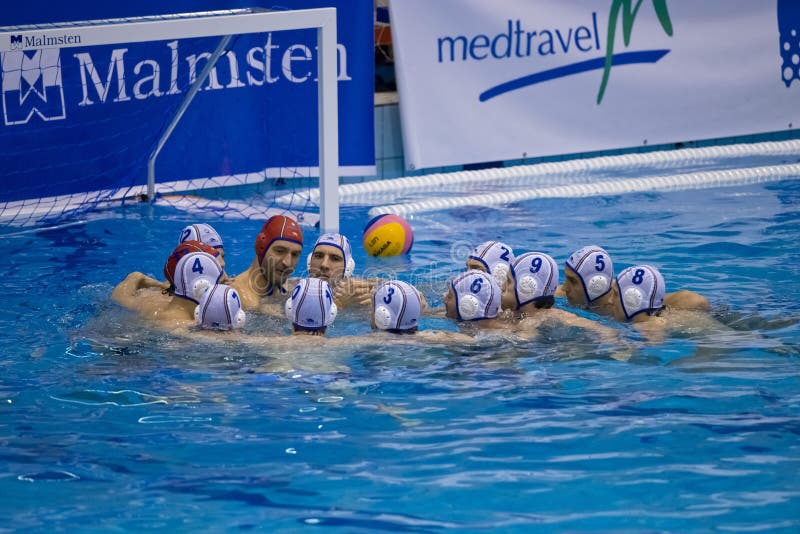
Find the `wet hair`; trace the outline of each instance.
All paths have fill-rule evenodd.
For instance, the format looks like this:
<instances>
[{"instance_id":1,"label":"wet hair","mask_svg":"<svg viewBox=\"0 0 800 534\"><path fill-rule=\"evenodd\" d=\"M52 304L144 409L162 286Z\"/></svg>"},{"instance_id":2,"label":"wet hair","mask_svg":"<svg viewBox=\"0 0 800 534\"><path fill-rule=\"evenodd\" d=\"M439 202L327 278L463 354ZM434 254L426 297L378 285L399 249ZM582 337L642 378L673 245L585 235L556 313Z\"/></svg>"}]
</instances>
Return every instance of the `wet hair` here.
<instances>
[{"instance_id":1,"label":"wet hair","mask_svg":"<svg viewBox=\"0 0 800 534\"><path fill-rule=\"evenodd\" d=\"M530 302L534 305L535 309L548 309L553 307L555 301L555 297L551 295L545 296L535 298Z\"/></svg>"},{"instance_id":2,"label":"wet hair","mask_svg":"<svg viewBox=\"0 0 800 534\"><path fill-rule=\"evenodd\" d=\"M314 328L316 327L304 327L295 323L292 323L293 331L298 332L314 335L325 335L327 327Z\"/></svg>"},{"instance_id":3,"label":"wet hair","mask_svg":"<svg viewBox=\"0 0 800 534\"><path fill-rule=\"evenodd\" d=\"M418 327L415 326L415 327L407 329L387 329L384 331L394 334L414 334L418 331Z\"/></svg>"}]
</instances>

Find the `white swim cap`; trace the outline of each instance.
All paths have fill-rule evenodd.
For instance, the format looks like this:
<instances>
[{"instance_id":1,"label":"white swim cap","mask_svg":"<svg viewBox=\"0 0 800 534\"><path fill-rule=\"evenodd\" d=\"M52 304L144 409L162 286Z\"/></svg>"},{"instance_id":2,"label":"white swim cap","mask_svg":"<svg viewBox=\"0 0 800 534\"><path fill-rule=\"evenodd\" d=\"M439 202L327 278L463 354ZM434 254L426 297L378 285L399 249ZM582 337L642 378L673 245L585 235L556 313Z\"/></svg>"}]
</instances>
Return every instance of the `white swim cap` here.
<instances>
[{"instance_id":1,"label":"white swim cap","mask_svg":"<svg viewBox=\"0 0 800 534\"><path fill-rule=\"evenodd\" d=\"M182 230L180 235L179 244L189 240L199 241L215 248L223 248L223 242L221 237L217 231L210 225L206 224L194 224L186 227Z\"/></svg>"},{"instance_id":2,"label":"white swim cap","mask_svg":"<svg viewBox=\"0 0 800 534\"><path fill-rule=\"evenodd\" d=\"M351 247L349 241L344 235L337 233L326 233L319 237L307 258L307 267L310 267L311 259L315 249L321 245L325 245L334 247L340 250L343 255L345 263L344 277L351 277L355 269L355 263L352 256Z\"/></svg>"},{"instance_id":3,"label":"white swim cap","mask_svg":"<svg viewBox=\"0 0 800 534\"><path fill-rule=\"evenodd\" d=\"M607 294L611 289L611 283L614 275L613 264L609 255L605 250L595 245L591 245L582 248L572 254L565 264L575 272L581 280L588 304Z\"/></svg>"},{"instance_id":4,"label":"white swim cap","mask_svg":"<svg viewBox=\"0 0 800 534\"><path fill-rule=\"evenodd\" d=\"M474 248L468 259L476 261L480 263L486 268L486 272L490 273L497 281L501 285L505 284L507 279L507 275L515 258L512 248L502 242L496 241L487 241Z\"/></svg>"},{"instance_id":5,"label":"white swim cap","mask_svg":"<svg viewBox=\"0 0 800 534\"><path fill-rule=\"evenodd\" d=\"M299 280L292 292L291 297L286 301L285 308L286 317L296 326L309 330L318 330L333 324L337 314L337 307L333 300L332 293L329 285L326 281L316 278L307 278Z\"/></svg>"},{"instance_id":6,"label":"white swim cap","mask_svg":"<svg viewBox=\"0 0 800 534\"><path fill-rule=\"evenodd\" d=\"M216 284L203 294L199 304L195 309L195 323L205 329L223 330L240 329L246 324L246 314L241 308L241 302L238 294L234 288L224 284Z\"/></svg>"},{"instance_id":7,"label":"white swim cap","mask_svg":"<svg viewBox=\"0 0 800 534\"><path fill-rule=\"evenodd\" d=\"M376 327L381 330L409 330L417 328L422 306L419 292L411 285L405 282L397 280L390 280L378 286L373 296L374 319Z\"/></svg>"},{"instance_id":8,"label":"white swim cap","mask_svg":"<svg viewBox=\"0 0 800 534\"><path fill-rule=\"evenodd\" d=\"M559 281L559 271L556 263L552 257L542 252L527 252L516 258L512 266L511 271L514 281L514 290L518 309L540 297L546 297L553 296Z\"/></svg>"},{"instance_id":9,"label":"white swim cap","mask_svg":"<svg viewBox=\"0 0 800 534\"><path fill-rule=\"evenodd\" d=\"M665 283L662 275L655 267L648 265L636 265L623 270L618 276L617 281L619 295L623 310L628 320L640 313L644 312L651 314L664 307Z\"/></svg>"},{"instance_id":10,"label":"white swim cap","mask_svg":"<svg viewBox=\"0 0 800 534\"><path fill-rule=\"evenodd\" d=\"M174 282L175 286L175 295L198 303L204 292L219 281L222 275L223 271L216 259L208 253L202 252L192 252L182 257L176 266Z\"/></svg>"},{"instance_id":11,"label":"white swim cap","mask_svg":"<svg viewBox=\"0 0 800 534\"><path fill-rule=\"evenodd\" d=\"M451 285L456 301L457 310L460 321L468 321L495 318L499 310L501 298L501 290L493 276L478 270L471 270L452 279Z\"/></svg>"}]
</instances>

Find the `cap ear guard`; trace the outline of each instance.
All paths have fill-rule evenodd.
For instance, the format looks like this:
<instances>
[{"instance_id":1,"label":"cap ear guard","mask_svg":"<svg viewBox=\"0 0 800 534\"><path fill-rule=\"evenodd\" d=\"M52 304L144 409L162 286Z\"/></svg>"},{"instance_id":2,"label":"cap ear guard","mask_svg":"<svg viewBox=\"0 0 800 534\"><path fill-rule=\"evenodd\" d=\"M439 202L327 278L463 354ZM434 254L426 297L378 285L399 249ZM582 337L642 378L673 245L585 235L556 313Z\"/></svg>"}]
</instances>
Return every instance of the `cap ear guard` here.
<instances>
[{"instance_id":1,"label":"cap ear guard","mask_svg":"<svg viewBox=\"0 0 800 534\"><path fill-rule=\"evenodd\" d=\"M516 297L518 306L531 301L535 298L539 296L538 291L538 283L535 277L531 276L524 276L519 278L516 284Z\"/></svg>"},{"instance_id":2,"label":"cap ear guard","mask_svg":"<svg viewBox=\"0 0 800 534\"><path fill-rule=\"evenodd\" d=\"M466 321L470 321L475 319L480 316L480 311L481 305L479 300L474 296L470 294L462 295L458 298L458 311L460 319Z\"/></svg>"},{"instance_id":3,"label":"cap ear guard","mask_svg":"<svg viewBox=\"0 0 800 534\"><path fill-rule=\"evenodd\" d=\"M237 313L233 321L232 329L240 329L244 327L246 323L247 314L244 310L240 309Z\"/></svg>"},{"instance_id":4,"label":"cap ear guard","mask_svg":"<svg viewBox=\"0 0 800 534\"><path fill-rule=\"evenodd\" d=\"M501 288L504 287L507 282L507 276L510 271L510 266L503 262L499 262L492 265L490 271L492 275L498 283Z\"/></svg>"},{"instance_id":5,"label":"cap ear guard","mask_svg":"<svg viewBox=\"0 0 800 534\"><path fill-rule=\"evenodd\" d=\"M611 279L603 275L595 275L585 282L585 288L587 297L589 298L589 302L593 301L606 294L611 288Z\"/></svg>"},{"instance_id":6,"label":"cap ear guard","mask_svg":"<svg viewBox=\"0 0 800 534\"><path fill-rule=\"evenodd\" d=\"M328 313L328 316L325 322L325 327L329 326L333 324L338 314L338 308L334 301L334 303L331 303L330 309Z\"/></svg>"},{"instance_id":7,"label":"cap ear guard","mask_svg":"<svg viewBox=\"0 0 800 534\"><path fill-rule=\"evenodd\" d=\"M627 318L629 319L633 316L628 313L628 310L640 310L642 305L643 297L641 291L634 287L628 287L621 295L621 301Z\"/></svg>"},{"instance_id":8,"label":"cap ear guard","mask_svg":"<svg viewBox=\"0 0 800 534\"><path fill-rule=\"evenodd\" d=\"M392 319L393 319L392 311L385 306L376 306L373 316L376 328L382 330L386 330L390 329L394 327Z\"/></svg>"},{"instance_id":9,"label":"cap ear guard","mask_svg":"<svg viewBox=\"0 0 800 534\"><path fill-rule=\"evenodd\" d=\"M206 278L199 278L193 284L191 292L193 297L196 302L200 301L203 295L212 285L210 281Z\"/></svg>"},{"instance_id":10,"label":"cap ear guard","mask_svg":"<svg viewBox=\"0 0 800 534\"><path fill-rule=\"evenodd\" d=\"M355 270L355 263L351 256L347 259L346 266L344 272L344 277L348 277L348 278L352 276Z\"/></svg>"},{"instance_id":11,"label":"cap ear guard","mask_svg":"<svg viewBox=\"0 0 800 534\"><path fill-rule=\"evenodd\" d=\"M294 324L295 321L292 298L290 296L285 303L284 309L286 318Z\"/></svg>"}]
</instances>

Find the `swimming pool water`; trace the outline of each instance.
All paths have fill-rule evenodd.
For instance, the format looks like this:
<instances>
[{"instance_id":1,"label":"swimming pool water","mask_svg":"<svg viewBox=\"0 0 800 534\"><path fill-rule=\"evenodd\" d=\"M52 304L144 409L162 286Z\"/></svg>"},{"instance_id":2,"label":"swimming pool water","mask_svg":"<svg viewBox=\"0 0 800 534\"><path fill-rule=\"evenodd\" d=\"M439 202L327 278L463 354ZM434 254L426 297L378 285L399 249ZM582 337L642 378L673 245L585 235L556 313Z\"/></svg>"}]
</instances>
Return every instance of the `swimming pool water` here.
<instances>
[{"instance_id":1,"label":"swimming pool water","mask_svg":"<svg viewBox=\"0 0 800 534\"><path fill-rule=\"evenodd\" d=\"M447 278L461 269L469 249L482 240L501 238L519 252L536 249L550 253L561 266L571 251L591 242L607 248L617 269L647 261L660 267L670 291L686 287L707 296L730 329L710 335L678 335L657 346L639 345L629 362L616 361L587 337L571 331L551 331L533 343L490 340L476 347L356 346L349 348L244 348L232 341L221 345L188 342L155 331L108 300L113 286L134 269L157 276L183 225L197 219L165 209L135 206L75 226L2 238L7 257L0 322L0 466L0 530L109 532L114 531L292 531L317 528L341 532L530 531L745 531L797 532L800 528L800 381L797 368L800 338L800 182L788 181L769 185L581 199L541 200L501 208L464 209L411 218L417 240L409 258L367 259L359 246L367 208L344 208L342 229L354 243L357 274L392 274L417 283L433 305L440 305ZM260 221L210 221L225 238L229 273L239 273L249 266ZM366 313L345 310L331 331L332 336L367 333ZM288 373L264 372L269 355L293 360L299 370ZM249 330L286 331L282 321L253 317ZM455 329L444 318L425 318L423 327ZM622 325L622 336L639 343L637 333ZM307 231L305 255L318 234Z\"/></svg>"}]
</instances>

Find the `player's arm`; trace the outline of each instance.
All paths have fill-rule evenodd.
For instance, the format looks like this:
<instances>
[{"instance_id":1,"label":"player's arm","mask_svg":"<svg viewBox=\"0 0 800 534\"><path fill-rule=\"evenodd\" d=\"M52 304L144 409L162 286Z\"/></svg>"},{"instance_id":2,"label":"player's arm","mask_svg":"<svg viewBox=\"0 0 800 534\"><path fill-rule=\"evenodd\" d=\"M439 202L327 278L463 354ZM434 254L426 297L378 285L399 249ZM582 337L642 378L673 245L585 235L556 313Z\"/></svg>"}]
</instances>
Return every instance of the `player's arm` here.
<instances>
[{"instance_id":1,"label":"player's arm","mask_svg":"<svg viewBox=\"0 0 800 534\"><path fill-rule=\"evenodd\" d=\"M132 272L121 282L117 285L112 293L112 299L121 305L130 308L137 308L138 301L137 296L138 290L146 287L150 287L148 280L154 280L139 272Z\"/></svg>"},{"instance_id":2,"label":"player's arm","mask_svg":"<svg viewBox=\"0 0 800 534\"><path fill-rule=\"evenodd\" d=\"M698 293L688 290L681 290L665 295L664 301L667 307L686 310L709 311L710 305L707 299Z\"/></svg>"},{"instance_id":3,"label":"player's arm","mask_svg":"<svg viewBox=\"0 0 800 534\"><path fill-rule=\"evenodd\" d=\"M374 287L374 282L360 278L345 278L338 282L333 290L335 302L339 308L344 308L351 305L368 305L371 300Z\"/></svg>"},{"instance_id":4,"label":"player's arm","mask_svg":"<svg viewBox=\"0 0 800 534\"><path fill-rule=\"evenodd\" d=\"M563 324L580 328L590 331L597 335L601 342L608 343L615 343L619 338L619 332L615 329L604 325L592 320L561 309L553 309L552 311L555 318Z\"/></svg>"}]
</instances>

